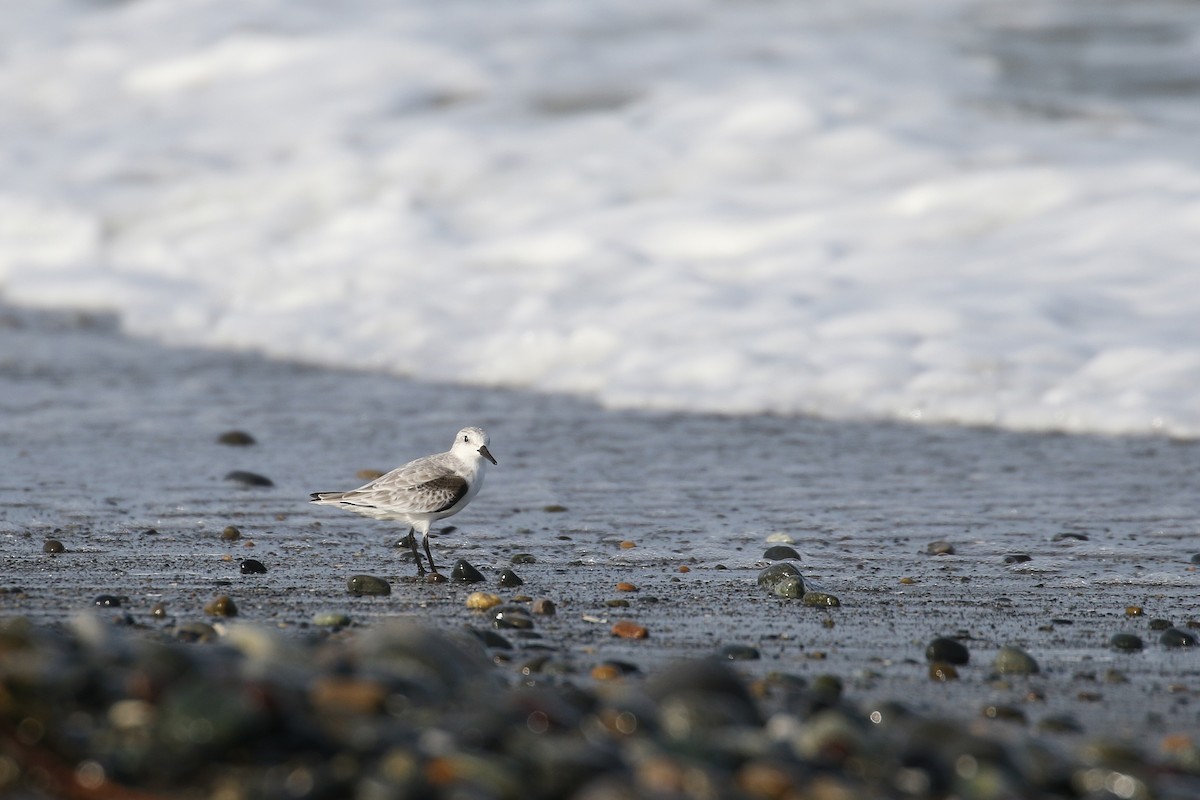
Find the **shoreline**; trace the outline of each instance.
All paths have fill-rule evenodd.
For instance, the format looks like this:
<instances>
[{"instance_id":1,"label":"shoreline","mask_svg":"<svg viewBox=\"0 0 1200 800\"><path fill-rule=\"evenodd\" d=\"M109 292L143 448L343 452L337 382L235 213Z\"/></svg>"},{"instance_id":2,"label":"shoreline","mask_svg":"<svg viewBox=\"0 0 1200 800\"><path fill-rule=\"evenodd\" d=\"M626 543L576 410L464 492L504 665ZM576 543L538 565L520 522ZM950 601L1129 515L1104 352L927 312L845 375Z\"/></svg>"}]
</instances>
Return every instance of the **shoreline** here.
<instances>
[{"instance_id":1,"label":"shoreline","mask_svg":"<svg viewBox=\"0 0 1200 800\"><path fill-rule=\"evenodd\" d=\"M768 417L728 418L604 410L574 399L422 384L366 373L342 373L236 354L168 348L122 337L110 323L73 315L1 309L0 365L11 390L2 402L11 424L0 436L0 575L4 617L24 616L48 636L68 635L70 620L104 594L128 600L98 614L155 641L173 640L184 626L230 622L206 615L204 606L223 593L236 603L238 624L273 631L289 648L366 647L398 616L456 636L466 627L503 636L512 649L492 649L496 676L515 689L529 682L553 692L607 693L623 682L633 688L732 646L754 649L758 659L727 662L748 688L789 674L810 688L768 690L763 702L785 711L832 675L842 683L847 708L881 708L899 699L910 712L999 740L1044 741L1078 754L1109 739L1133 746L1144 768L1196 751L1199 648L1165 648L1150 621L1165 618L1181 630L1200 619L1194 533L1200 505L1190 483L1200 444L1164 440L1056 436ZM446 568L464 558L486 575L479 585L421 584L395 544L403 530L308 506L307 492L353 484L358 469L386 469L423 452L434 452L464 423L492 430L498 466L472 506L435 531L434 554ZM841 607L820 609L774 596L756 584L765 549L790 538L803 578L841 599ZM475 590L554 601L554 616L530 615L532 634L500 628L465 602ZM931 681L924 648L937 636L958 637L971 651L956 680ZM1018 679L997 674L992 660L1005 644L1019 645L1038 661L1040 673ZM345 583L356 574L376 574L392 583L387 597L351 597ZM247 489L224 477L236 469L264 474L275 486ZM258 442L248 448L221 445L216 437L232 428L250 432ZM647 639L622 639L609 632L619 618L645 626ZM1109 639L1132 632L1146 644L1137 654L1114 651ZM324 613L346 614L352 624L332 632L312 620ZM638 671L610 683L592 674L604 664ZM268 572L243 576L239 562L261 560ZM500 587L502 569L515 570L525 585ZM60 539L66 553L41 552L46 538ZM949 541L953 555L927 554L935 541ZM230 524L242 530L238 541L220 539Z\"/></svg>"}]
</instances>

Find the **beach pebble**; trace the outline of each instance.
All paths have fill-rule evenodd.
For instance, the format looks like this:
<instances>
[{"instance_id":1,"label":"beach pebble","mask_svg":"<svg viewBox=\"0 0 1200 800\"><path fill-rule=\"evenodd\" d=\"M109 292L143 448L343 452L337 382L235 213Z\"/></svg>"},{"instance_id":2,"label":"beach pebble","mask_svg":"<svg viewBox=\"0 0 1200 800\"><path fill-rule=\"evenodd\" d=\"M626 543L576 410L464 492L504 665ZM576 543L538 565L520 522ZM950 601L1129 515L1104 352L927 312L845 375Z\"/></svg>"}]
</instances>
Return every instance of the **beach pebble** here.
<instances>
[{"instance_id":1,"label":"beach pebble","mask_svg":"<svg viewBox=\"0 0 1200 800\"><path fill-rule=\"evenodd\" d=\"M635 585L628 582L618 582L615 587L617 591L626 592L636 592L640 589Z\"/></svg>"},{"instance_id":2,"label":"beach pebble","mask_svg":"<svg viewBox=\"0 0 1200 800\"><path fill-rule=\"evenodd\" d=\"M733 661L757 660L762 657L758 649L748 645L738 644L729 644L720 648L717 653L717 658Z\"/></svg>"},{"instance_id":3,"label":"beach pebble","mask_svg":"<svg viewBox=\"0 0 1200 800\"><path fill-rule=\"evenodd\" d=\"M234 602L226 595L219 595L204 606L205 613L210 616L227 617L237 616L238 610Z\"/></svg>"},{"instance_id":4,"label":"beach pebble","mask_svg":"<svg viewBox=\"0 0 1200 800\"><path fill-rule=\"evenodd\" d=\"M44 542L42 549L45 553L57 554L65 552L65 548L62 542L56 539L49 539Z\"/></svg>"},{"instance_id":5,"label":"beach pebble","mask_svg":"<svg viewBox=\"0 0 1200 800\"><path fill-rule=\"evenodd\" d=\"M237 429L227 431L219 435L217 441L221 444L232 446L248 446L253 445L257 442L250 434Z\"/></svg>"},{"instance_id":6,"label":"beach pebble","mask_svg":"<svg viewBox=\"0 0 1200 800\"><path fill-rule=\"evenodd\" d=\"M238 483L245 487L273 487L274 483L268 478L257 473L241 470L235 470L228 473L224 476L225 480Z\"/></svg>"},{"instance_id":7,"label":"beach pebble","mask_svg":"<svg viewBox=\"0 0 1200 800\"><path fill-rule=\"evenodd\" d=\"M173 632L174 637L181 641L192 643L206 643L214 641L218 638L217 632L211 625L201 622L189 622L177 625Z\"/></svg>"},{"instance_id":8,"label":"beach pebble","mask_svg":"<svg viewBox=\"0 0 1200 800\"><path fill-rule=\"evenodd\" d=\"M357 596L382 596L391 594L391 586L387 580L373 575L359 574L351 577L347 583L347 589L350 594Z\"/></svg>"},{"instance_id":9,"label":"beach pebble","mask_svg":"<svg viewBox=\"0 0 1200 800\"><path fill-rule=\"evenodd\" d=\"M1141 606L1131 605L1126 607L1124 612L1127 617L1139 617L1144 615L1144 608Z\"/></svg>"},{"instance_id":10,"label":"beach pebble","mask_svg":"<svg viewBox=\"0 0 1200 800\"><path fill-rule=\"evenodd\" d=\"M631 604L627 599L621 598L612 598L604 601L604 606L611 608L628 608Z\"/></svg>"},{"instance_id":11,"label":"beach pebble","mask_svg":"<svg viewBox=\"0 0 1200 800\"><path fill-rule=\"evenodd\" d=\"M928 644L925 653L927 661L934 662L943 662L958 665L968 664L969 660L969 649L959 641L948 637L937 637Z\"/></svg>"},{"instance_id":12,"label":"beach pebble","mask_svg":"<svg viewBox=\"0 0 1200 800\"><path fill-rule=\"evenodd\" d=\"M533 614L546 615L554 615L556 612L556 607L554 602L547 598L540 598L533 601L531 610Z\"/></svg>"},{"instance_id":13,"label":"beach pebble","mask_svg":"<svg viewBox=\"0 0 1200 800\"><path fill-rule=\"evenodd\" d=\"M531 554L525 553L514 554L510 559L510 563L514 565L531 564L536 563L537 559Z\"/></svg>"},{"instance_id":14,"label":"beach pebble","mask_svg":"<svg viewBox=\"0 0 1200 800\"><path fill-rule=\"evenodd\" d=\"M794 538L785 533L776 531L770 534L766 537L766 541L770 544L794 544L795 542Z\"/></svg>"},{"instance_id":15,"label":"beach pebble","mask_svg":"<svg viewBox=\"0 0 1200 800\"><path fill-rule=\"evenodd\" d=\"M647 628L631 620L618 620L611 628L611 634L614 636L627 639L644 639L648 637L648 632Z\"/></svg>"},{"instance_id":16,"label":"beach pebble","mask_svg":"<svg viewBox=\"0 0 1200 800\"><path fill-rule=\"evenodd\" d=\"M451 580L461 583L472 583L485 581L485 577L477 569L464 559L459 559L455 564L451 571Z\"/></svg>"},{"instance_id":17,"label":"beach pebble","mask_svg":"<svg viewBox=\"0 0 1200 800\"><path fill-rule=\"evenodd\" d=\"M943 540L938 540L928 544L925 553L929 555L939 556L955 554L955 548L949 541Z\"/></svg>"},{"instance_id":18,"label":"beach pebble","mask_svg":"<svg viewBox=\"0 0 1200 800\"><path fill-rule=\"evenodd\" d=\"M241 538L241 532L237 527L230 525L232 526L226 526L222 531L220 535L220 539L227 541L235 541Z\"/></svg>"},{"instance_id":19,"label":"beach pebble","mask_svg":"<svg viewBox=\"0 0 1200 800\"><path fill-rule=\"evenodd\" d=\"M338 676L331 675L318 678L309 688L308 698L314 709L323 714L341 716L349 714L373 714L383 710L388 691L386 686L378 681L367 678Z\"/></svg>"},{"instance_id":20,"label":"beach pebble","mask_svg":"<svg viewBox=\"0 0 1200 800\"><path fill-rule=\"evenodd\" d=\"M1051 540L1052 542L1075 541L1088 541L1089 537L1085 534L1074 532L1062 532L1053 536Z\"/></svg>"},{"instance_id":21,"label":"beach pebble","mask_svg":"<svg viewBox=\"0 0 1200 800\"><path fill-rule=\"evenodd\" d=\"M568 511L567 507L557 504L543 505L543 512L548 513L564 513Z\"/></svg>"},{"instance_id":22,"label":"beach pebble","mask_svg":"<svg viewBox=\"0 0 1200 800\"><path fill-rule=\"evenodd\" d=\"M1163 631L1169 628L1174 627L1172 622L1169 620L1160 618L1156 618L1149 621L1148 626L1151 631Z\"/></svg>"},{"instance_id":23,"label":"beach pebble","mask_svg":"<svg viewBox=\"0 0 1200 800\"><path fill-rule=\"evenodd\" d=\"M624 540L619 543L619 547L622 549L633 549L637 546L635 542L631 540Z\"/></svg>"},{"instance_id":24,"label":"beach pebble","mask_svg":"<svg viewBox=\"0 0 1200 800\"><path fill-rule=\"evenodd\" d=\"M1025 675L1039 673L1039 667L1035 659L1023 649L1015 645L1006 645L1001 647L994 660L993 667L999 674L1010 674Z\"/></svg>"},{"instance_id":25,"label":"beach pebble","mask_svg":"<svg viewBox=\"0 0 1200 800\"><path fill-rule=\"evenodd\" d=\"M1190 560L1192 564L1200 565L1200 552L1192 556Z\"/></svg>"},{"instance_id":26,"label":"beach pebble","mask_svg":"<svg viewBox=\"0 0 1200 800\"><path fill-rule=\"evenodd\" d=\"M523 607L514 605L502 605L490 609L494 626L499 629L510 629L527 630L533 628L534 624L529 611Z\"/></svg>"},{"instance_id":27,"label":"beach pebble","mask_svg":"<svg viewBox=\"0 0 1200 800\"><path fill-rule=\"evenodd\" d=\"M524 582L515 572L510 569L504 569L499 576L499 583L502 587L511 588L521 586Z\"/></svg>"},{"instance_id":28,"label":"beach pebble","mask_svg":"<svg viewBox=\"0 0 1200 800\"><path fill-rule=\"evenodd\" d=\"M241 561L239 566L241 574L264 574L268 571L263 563L256 559L249 558Z\"/></svg>"},{"instance_id":29,"label":"beach pebble","mask_svg":"<svg viewBox=\"0 0 1200 800\"><path fill-rule=\"evenodd\" d=\"M981 713L985 718L1002 721L1017 722L1015 723L1025 724L1027 719L1025 712L1019 708L1010 705L1002 704L989 704L982 709Z\"/></svg>"},{"instance_id":30,"label":"beach pebble","mask_svg":"<svg viewBox=\"0 0 1200 800\"><path fill-rule=\"evenodd\" d=\"M757 578L757 584L766 588L770 591L774 591L777 585L788 578L801 578L801 573L795 565L788 562L779 562L767 567L759 572Z\"/></svg>"},{"instance_id":31,"label":"beach pebble","mask_svg":"<svg viewBox=\"0 0 1200 800\"><path fill-rule=\"evenodd\" d=\"M122 607L122 602L120 597L108 594L104 594L97 596L94 600L94 605L101 607Z\"/></svg>"},{"instance_id":32,"label":"beach pebble","mask_svg":"<svg viewBox=\"0 0 1200 800\"><path fill-rule=\"evenodd\" d=\"M781 561L787 559L802 560L800 555L793 547L786 545L776 545L766 549L763 554L764 559L775 561Z\"/></svg>"},{"instance_id":33,"label":"beach pebble","mask_svg":"<svg viewBox=\"0 0 1200 800\"><path fill-rule=\"evenodd\" d=\"M1196 646L1197 640L1195 636L1185 631L1172 627L1165 629L1160 638L1160 643L1167 647L1191 647Z\"/></svg>"},{"instance_id":34,"label":"beach pebble","mask_svg":"<svg viewBox=\"0 0 1200 800\"><path fill-rule=\"evenodd\" d=\"M477 610L485 610L499 605L504 601L497 595L485 592L472 592L466 599L466 607Z\"/></svg>"},{"instance_id":35,"label":"beach pebble","mask_svg":"<svg viewBox=\"0 0 1200 800\"><path fill-rule=\"evenodd\" d=\"M321 627L332 627L337 628L350 626L351 622L351 618L347 615L339 612L321 612L314 615L312 619L312 624Z\"/></svg>"},{"instance_id":36,"label":"beach pebble","mask_svg":"<svg viewBox=\"0 0 1200 800\"><path fill-rule=\"evenodd\" d=\"M834 595L825 592L815 591L803 592L802 599L803 605L813 607L841 607L840 599Z\"/></svg>"},{"instance_id":37,"label":"beach pebble","mask_svg":"<svg viewBox=\"0 0 1200 800\"><path fill-rule=\"evenodd\" d=\"M772 592L777 596L788 599L799 599L806 595L802 578L798 575L793 575L783 578L772 586Z\"/></svg>"},{"instance_id":38,"label":"beach pebble","mask_svg":"<svg viewBox=\"0 0 1200 800\"><path fill-rule=\"evenodd\" d=\"M595 665L591 671L591 677L596 680L601 681L608 681L617 679L621 677L639 672L638 666L626 662L610 660Z\"/></svg>"},{"instance_id":39,"label":"beach pebble","mask_svg":"<svg viewBox=\"0 0 1200 800\"><path fill-rule=\"evenodd\" d=\"M1026 563L1032 560L1032 556L1025 553L1014 553L1005 555L1003 559L1003 563L1008 564Z\"/></svg>"},{"instance_id":40,"label":"beach pebble","mask_svg":"<svg viewBox=\"0 0 1200 800\"><path fill-rule=\"evenodd\" d=\"M150 612L153 617L158 618L164 618L167 614L167 609L164 603L159 602L152 605Z\"/></svg>"}]
</instances>

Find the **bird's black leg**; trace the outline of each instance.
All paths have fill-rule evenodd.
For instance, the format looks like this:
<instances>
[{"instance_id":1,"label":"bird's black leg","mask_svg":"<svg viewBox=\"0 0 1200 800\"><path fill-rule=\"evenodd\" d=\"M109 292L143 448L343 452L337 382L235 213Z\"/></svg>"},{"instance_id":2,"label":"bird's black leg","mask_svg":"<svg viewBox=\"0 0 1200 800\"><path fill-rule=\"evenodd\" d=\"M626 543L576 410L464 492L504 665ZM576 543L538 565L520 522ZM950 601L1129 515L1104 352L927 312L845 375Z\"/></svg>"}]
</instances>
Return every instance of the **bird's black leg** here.
<instances>
[{"instance_id":1,"label":"bird's black leg","mask_svg":"<svg viewBox=\"0 0 1200 800\"><path fill-rule=\"evenodd\" d=\"M427 532L423 538L425 551L428 557L431 569L433 573L437 574L438 570L433 560L429 543L428 533Z\"/></svg>"},{"instance_id":2,"label":"bird's black leg","mask_svg":"<svg viewBox=\"0 0 1200 800\"><path fill-rule=\"evenodd\" d=\"M418 569L418 573L419 577L425 575L425 570L416 543L414 531L410 528L408 536L408 542ZM430 562L432 567L432 559Z\"/></svg>"}]
</instances>

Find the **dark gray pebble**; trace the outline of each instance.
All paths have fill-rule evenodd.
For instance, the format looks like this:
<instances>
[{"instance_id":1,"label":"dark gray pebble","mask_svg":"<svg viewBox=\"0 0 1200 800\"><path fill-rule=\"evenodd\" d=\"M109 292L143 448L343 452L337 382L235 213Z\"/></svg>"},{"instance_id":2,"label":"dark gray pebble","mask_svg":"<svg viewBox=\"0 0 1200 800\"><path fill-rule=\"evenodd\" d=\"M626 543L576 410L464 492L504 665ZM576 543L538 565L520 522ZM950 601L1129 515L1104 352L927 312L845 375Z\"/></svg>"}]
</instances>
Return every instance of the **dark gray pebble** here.
<instances>
[{"instance_id":1,"label":"dark gray pebble","mask_svg":"<svg viewBox=\"0 0 1200 800\"><path fill-rule=\"evenodd\" d=\"M788 577L800 577L801 573L795 565L787 562L781 562L772 565L762 570L758 573L757 580L758 585L771 589L782 580Z\"/></svg>"},{"instance_id":2,"label":"dark gray pebble","mask_svg":"<svg viewBox=\"0 0 1200 800\"><path fill-rule=\"evenodd\" d=\"M1191 564L1200 564L1200 553L1196 553L1191 558Z\"/></svg>"},{"instance_id":3,"label":"dark gray pebble","mask_svg":"<svg viewBox=\"0 0 1200 800\"><path fill-rule=\"evenodd\" d=\"M825 592L815 591L803 592L802 599L803 605L811 607L841 607L840 599L834 595Z\"/></svg>"},{"instance_id":4,"label":"dark gray pebble","mask_svg":"<svg viewBox=\"0 0 1200 800\"><path fill-rule=\"evenodd\" d=\"M347 589L350 594L358 596L376 596L391 595L391 585L384 579L376 576L361 574L350 577L347 583Z\"/></svg>"},{"instance_id":5,"label":"dark gray pebble","mask_svg":"<svg viewBox=\"0 0 1200 800\"><path fill-rule=\"evenodd\" d=\"M736 644L730 644L721 647L717 654L717 658L733 661L738 661L757 660L761 658L761 654L757 648L748 645Z\"/></svg>"},{"instance_id":6,"label":"dark gray pebble","mask_svg":"<svg viewBox=\"0 0 1200 800\"><path fill-rule=\"evenodd\" d=\"M1156 618L1151 620L1148 624L1149 629L1155 631L1163 631L1174 626L1170 620L1160 618Z\"/></svg>"},{"instance_id":7,"label":"dark gray pebble","mask_svg":"<svg viewBox=\"0 0 1200 800\"><path fill-rule=\"evenodd\" d=\"M174 637L184 642L199 643L205 643L215 641L218 637L216 630L209 624L201 622L191 622L177 625L174 631Z\"/></svg>"},{"instance_id":8,"label":"dark gray pebble","mask_svg":"<svg viewBox=\"0 0 1200 800\"><path fill-rule=\"evenodd\" d=\"M787 576L781 580L772 587L772 592L776 595L788 599L799 599L805 596L805 590L802 578L799 576Z\"/></svg>"},{"instance_id":9,"label":"dark gray pebble","mask_svg":"<svg viewBox=\"0 0 1200 800\"><path fill-rule=\"evenodd\" d=\"M1040 732L1049 733L1080 733L1082 728L1078 721L1069 715L1052 715L1044 718L1038 722L1037 728Z\"/></svg>"},{"instance_id":10,"label":"dark gray pebble","mask_svg":"<svg viewBox=\"0 0 1200 800\"><path fill-rule=\"evenodd\" d=\"M1011 645L1004 645L994 658L993 667L999 674L1010 674L1025 675L1039 673L1039 667L1035 659L1019 646Z\"/></svg>"},{"instance_id":11,"label":"dark gray pebble","mask_svg":"<svg viewBox=\"0 0 1200 800\"><path fill-rule=\"evenodd\" d=\"M225 480L241 484L246 487L273 487L274 483L268 478L259 474L242 470L235 470L228 473L224 476Z\"/></svg>"},{"instance_id":12,"label":"dark gray pebble","mask_svg":"<svg viewBox=\"0 0 1200 800\"><path fill-rule=\"evenodd\" d=\"M62 542L56 539L47 539L43 545L43 552L47 553L56 554L65 552L65 548Z\"/></svg>"},{"instance_id":13,"label":"dark gray pebble","mask_svg":"<svg viewBox=\"0 0 1200 800\"><path fill-rule=\"evenodd\" d=\"M223 433L217 439L218 443L233 446L249 446L256 443L255 439L249 434L240 430L231 430Z\"/></svg>"},{"instance_id":14,"label":"dark gray pebble","mask_svg":"<svg viewBox=\"0 0 1200 800\"><path fill-rule=\"evenodd\" d=\"M1073 532L1061 532L1052 537L1052 542L1073 541L1088 541L1089 537L1085 534Z\"/></svg>"},{"instance_id":15,"label":"dark gray pebble","mask_svg":"<svg viewBox=\"0 0 1200 800\"><path fill-rule=\"evenodd\" d=\"M240 561L240 570L242 574L264 574L268 571L265 566L261 561L251 558Z\"/></svg>"},{"instance_id":16,"label":"dark gray pebble","mask_svg":"<svg viewBox=\"0 0 1200 800\"><path fill-rule=\"evenodd\" d=\"M106 593L95 598L94 605L102 607L121 607L122 605L121 598Z\"/></svg>"},{"instance_id":17,"label":"dark gray pebble","mask_svg":"<svg viewBox=\"0 0 1200 800\"><path fill-rule=\"evenodd\" d=\"M763 558L773 561L781 561L787 559L802 560L801 556L793 547L786 545L775 545L767 549L763 554Z\"/></svg>"},{"instance_id":18,"label":"dark gray pebble","mask_svg":"<svg viewBox=\"0 0 1200 800\"><path fill-rule=\"evenodd\" d=\"M1160 637L1160 643L1167 647L1191 647L1196 646L1197 642L1196 637L1185 631L1172 627L1165 630Z\"/></svg>"},{"instance_id":19,"label":"dark gray pebble","mask_svg":"<svg viewBox=\"0 0 1200 800\"><path fill-rule=\"evenodd\" d=\"M513 571L509 569L504 569L499 576L499 582L502 587L512 588L523 585L524 581Z\"/></svg>"},{"instance_id":20,"label":"dark gray pebble","mask_svg":"<svg viewBox=\"0 0 1200 800\"><path fill-rule=\"evenodd\" d=\"M235 541L241 538L241 532L236 526L226 526L221 533L221 539L227 541Z\"/></svg>"},{"instance_id":21,"label":"dark gray pebble","mask_svg":"<svg viewBox=\"0 0 1200 800\"><path fill-rule=\"evenodd\" d=\"M1014 706L999 704L991 704L984 707L981 714L986 718L1004 721L1016 722L1022 724L1026 723L1026 716L1023 710Z\"/></svg>"},{"instance_id":22,"label":"dark gray pebble","mask_svg":"<svg viewBox=\"0 0 1200 800\"><path fill-rule=\"evenodd\" d=\"M521 606L511 605L504 605L493 608L489 612L497 629L528 629L533 627L533 621L528 610Z\"/></svg>"},{"instance_id":23,"label":"dark gray pebble","mask_svg":"<svg viewBox=\"0 0 1200 800\"><path fill-rule=\"evenodd\" d=\"M1015 564L1028 562L1032 560L1032 558L1029 554L1023 553L1006 554L1003 559L1003 563L1008 564Z\"/></svg>"},{"instance_id":24,"label":"dark gray pebble","mask_svg":"<svg viewBox=\"0 0 1200 800\"><path fill-rule=\"evenodd\" d=\"M485 629L469 628L470 632L477 637L484 647L492 649L512 650L513 646L509 640L494 630Z\"/></svg>"},{"instance_id":25,"label":"dark gray pebble","mask_svg":"<svg viewBox=\"0 0 1200 800\"><path fill-rule=\"evenodd\" d=\"M1110 640L1110 645L1116 650L1124 652L1134 652L1142 650L1144 646L1143 640L1138 635L1127 633L1117 633L1112 636Z\"/></svg>"},{"instance_id":26,"label":"dark gray pebble","mask_svg":"<svg viewBox=\"0 0 1200 800\"><path fill-rule=\"evenodd\" d=\"M959 641L948 637L937 637L930 642L926 649L926 660L932 662L944 662L957 665L967 664L969 660L969 649Z\"/></svg>"},{"instance_id":27,"label":"dark gray pebble","mask_svg":"<svg viewBox=\"0 0 1200 800\"><path fill-rule=\"evenodd\" d=\"M477 569L464 559L459 559L455 564L451 571L451 579L456 582L465 583L473 583L485 581L485 578Z\"/></svg>"},{"instance_id":28,"label":"dark gray pebble","mask_svg":"<svg viewBox=\"0 0 1200 800\"><path fill-rule=\"evenodd\" d=\"M955 554L955 548L949 541L943 540L938 540L928 544L925 553L929 555L939 556Z\"/></svg>"},{"instance_id":29,"label":"dark gray pebble","mask_svg":"<svg viewBox=\"0 0 1200 800\"><path fill-rule=\"evenodd\" d=\"M536 563L537 559L532 554L524 553L516 554L511 557L510 562L515 565Z\"/></svg>"}]
</instances>

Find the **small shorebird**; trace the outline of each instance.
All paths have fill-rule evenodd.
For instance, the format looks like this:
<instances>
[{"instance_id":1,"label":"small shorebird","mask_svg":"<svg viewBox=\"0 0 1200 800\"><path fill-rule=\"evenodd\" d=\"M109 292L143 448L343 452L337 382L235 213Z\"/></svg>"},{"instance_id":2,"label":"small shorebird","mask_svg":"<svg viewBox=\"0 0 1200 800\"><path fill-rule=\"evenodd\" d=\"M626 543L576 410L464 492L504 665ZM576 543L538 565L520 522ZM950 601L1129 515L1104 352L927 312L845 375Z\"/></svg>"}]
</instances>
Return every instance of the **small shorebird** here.
<instances>
[{"instance_id":1,"label":"small shorebird","mask_svg":"<svg viewBox=\"0 0 1200 800\"><path fill-rule=\"evenodd\" d=\"M311 502L335 506L375 519L400 521L409 524L408 540L421 577L426 573L417 548L414 530L421 535L432 573L439 573L432 557L428 536L430 523L451 516L462 510L481 489L488 462L498 464L488 450L489 436L482 428L468 427L458 431L450 451L419 458L395 469L355 490L344 492L320 492L311 494Z\"/></svg>"}]
</instances>

